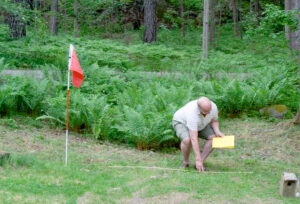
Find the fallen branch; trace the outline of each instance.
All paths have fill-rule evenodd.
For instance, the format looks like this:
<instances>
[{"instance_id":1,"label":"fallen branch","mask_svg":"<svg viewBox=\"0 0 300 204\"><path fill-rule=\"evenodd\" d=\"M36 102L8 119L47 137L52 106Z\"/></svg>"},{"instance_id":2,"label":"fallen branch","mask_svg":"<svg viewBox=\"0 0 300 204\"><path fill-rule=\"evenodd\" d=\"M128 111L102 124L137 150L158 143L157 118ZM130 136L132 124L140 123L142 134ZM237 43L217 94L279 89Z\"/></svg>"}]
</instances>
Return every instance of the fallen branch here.
<instances>
[{"instance_id":1,"label":"fallen branch","mask_svg":"<svg viewBox=\"0 0 300 204\"><path fill-rule=\"evenodd\" d=\"M152 170L160 170L175 171L188 172L195 173L199 173L196 171L190 171L182 169L172 168L155 167L155 166L150 167L148 166L107 166L110 168L127 168L136 169L136 168ZM240 171L234 172L218 171L206 171L201 173L218 174L253 174L253 172L244 172Z\"/></svg>"}]
</instances>

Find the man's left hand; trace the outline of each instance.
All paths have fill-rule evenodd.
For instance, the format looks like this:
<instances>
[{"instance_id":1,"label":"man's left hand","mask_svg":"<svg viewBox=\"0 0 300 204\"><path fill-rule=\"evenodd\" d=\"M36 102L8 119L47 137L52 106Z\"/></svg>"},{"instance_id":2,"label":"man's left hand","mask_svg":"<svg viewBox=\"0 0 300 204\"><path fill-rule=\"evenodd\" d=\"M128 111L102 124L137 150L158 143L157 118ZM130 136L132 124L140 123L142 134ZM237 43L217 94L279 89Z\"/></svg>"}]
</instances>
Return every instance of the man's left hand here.
<instances>
[{"instance_id":1,"label":"man's left hand","mask_svg":"<svg viewBox=\"0 0 300 204\"><path fill-rule=\"evenodd\" d=\"M218 120L212 120L211 123L211 125L215 133L215 136L218 137L224 137L225 135L221 132L219 128L219 124Z\"/></svg>"},{"instance_id":2,"label":"man's left hand","mask_svg":"<svg viewBox=\"0 0 300 204\"><path fill-rule=\"evenodd\" d=\"M216 135L214 136L219 137L224 137L225 136L222 132L218 132L214 134Z\"/></svg>"}]
</instances>

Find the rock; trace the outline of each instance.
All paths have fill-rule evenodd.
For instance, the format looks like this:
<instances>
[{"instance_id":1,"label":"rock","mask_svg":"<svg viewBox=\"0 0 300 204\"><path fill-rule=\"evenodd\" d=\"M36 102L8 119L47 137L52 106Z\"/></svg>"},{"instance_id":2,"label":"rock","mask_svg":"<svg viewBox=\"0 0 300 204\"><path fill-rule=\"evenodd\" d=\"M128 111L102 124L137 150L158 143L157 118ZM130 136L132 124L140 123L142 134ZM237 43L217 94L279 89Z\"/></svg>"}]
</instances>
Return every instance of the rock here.
<instances>
[{"instance_id":1,"label":"rock","mask_svg":"<svg viewBox=\"0 0 300 204\"><path fill-rule=\"evenodd\" d=\"M259 111L261 115L265 115L271 117L283 119L284 116L287 112L288 108L284 105L275 105L267 107L266 107L259 110Z\"/></svg>"}]
</instances>

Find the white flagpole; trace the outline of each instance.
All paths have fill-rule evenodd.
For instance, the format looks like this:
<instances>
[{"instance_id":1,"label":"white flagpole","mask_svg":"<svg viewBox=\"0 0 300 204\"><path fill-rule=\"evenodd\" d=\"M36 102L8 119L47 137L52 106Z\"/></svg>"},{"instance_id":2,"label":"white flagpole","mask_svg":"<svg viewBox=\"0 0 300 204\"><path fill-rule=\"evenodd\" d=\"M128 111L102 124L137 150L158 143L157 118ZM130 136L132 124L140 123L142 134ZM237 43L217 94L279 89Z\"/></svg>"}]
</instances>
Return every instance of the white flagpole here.
<instances>
[{"instance_id":1,"label":"white flagpole","mask_svg":"<svg viewBox=\"0 0 300 204\"><path fill-rule=\"evenodd\" d=\"M67 95L67 111L66 115L67 113L66 124L66 137L65 154L65 165L67 165L68 157L68 121L69 117L68 119L69 105L69 95L70 79L70 68L72 56L73 50L73 46L74 45L70 44L69 53L68 71L68 78Z\"/></svg>"}]
</instances>

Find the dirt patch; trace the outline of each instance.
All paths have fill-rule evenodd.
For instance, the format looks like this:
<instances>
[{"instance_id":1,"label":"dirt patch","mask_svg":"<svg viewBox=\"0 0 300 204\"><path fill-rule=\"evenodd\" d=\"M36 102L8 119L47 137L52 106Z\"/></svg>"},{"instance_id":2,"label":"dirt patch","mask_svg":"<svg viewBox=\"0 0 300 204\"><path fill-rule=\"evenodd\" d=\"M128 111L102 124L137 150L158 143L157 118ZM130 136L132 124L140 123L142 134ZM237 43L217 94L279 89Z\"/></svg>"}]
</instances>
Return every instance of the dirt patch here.
<instances>
[{"instance_id":1,"label":"dirt patch","mask_svg":"<svg viewBox=\"0 0 300 204\"><path fill-rule=\"evenodd\" d=\"M101 198L101 196L97 194L90 192L85 192L82 196L78 197L77 201L75 202L78 204L88 204L101 203L105 203Z\"/></svg>"},{"instance_id":2,"label":"dirt patch","mask_svg":"<svg viewBox=\"0 0 300 204\"><path fill-rule=\"evenodd\" d=\"M1 203L51 203L56 204L65 203L66 201L66 200L64 196L60 194L53 196L46 197L45 195L38 195L32 196L30 195L28 196L20 194L12 193L8 191L4 191L0 190L0 193Z\"/></svg>"},{"instance_id":3,"label":"dirt patch","mask_svg":"<svg viewBox=\"0 0 300 204\"><path fill-rule=\"evenodd\" d=\"M300 129L291 125L291 121L286 120L279 123L272 123L261 121L255 121L227 120L221 123L221 128L224 133L236 135L236 144L237 148L244 148L244 156L248 157L256 156L262 159L288 160L288 162L295 162L295 158L299 155L297 149L300 145L299 139ZM139 161L146 161L150 165L156 165L158 158L164 157L165 159L178 158L173 154L165 154L148 151L141 151L120 145L116 145L108 143L100 144L91 139L87 139L76 133L71 132L69 141L70 147L70 151L75 151L81 155L89 155L86 159L86 163L103 163L108 164L117 161L130 161L133 165L138 165ZM54 153L64 151L65 136L65 132L61 130L52 130L46 127L39 129L33 127L10 130L6 127L0 126L2 137L0 137L1 146L1 150L10 150L21 153L25 152L30 153L41 152ZM296 157L289 157L292 153ZM59 146L59 151L56 147Z\"/></svg>"},{"instance_id":4,"label":"dirt patch","mask_svg":"<svg viewBox=\"0 0 300 204\"><path fill-rule=\"evenodd\" d=\"M90 202L92 201L88 199L92 196L92 193L90 192L85 192L87 193L83 193L85 194L83 195L77 199L77 204L91 203Z\"/></svg>"},{"instance_id":5,"label":"dirt patch","mask_svg":"<svg viewBox=\"0 0 300 204\"><path fill-rule=\"evenodd\" d=\"M244 156L254 157L259 158L263 160L275 160L282 161L284 160L290 163L300 162L297 156L291 157L290 155L296 154L300 156L299 152L297 149L298 145L297 140L300 134L300 129L296 126L292 125L292 120L287 120L277 123L273 122L273 123L262 121L257 121L253 122L232 120L233 121L227 121L222 129L225 133L232 134L236 136L236 147L244 149Z\"/></svg>"},{"instance_id":6,"label":"dirt patch","mask_svg":"<svg viewBox=\"0 0 300 204\"><path fill-rule=\"evenodd\" d=\"M300 154L297 149L300 147L299 137L300 133L300 129L295 126L291 125L291 121L285 120L279 123L261 121L221 120L221 129L226 134L232 134L236 136L236 148L242 148L244 153L241 157L245 159L252 157L259 158L263 160L284 160L290 163L299 163ZM148 166L156 166L158 161L162 158L181 163L178 159L178 153L168 154L149 151L140 151L136 149L130 148L124 145L117 145L106 142L101 144L97 143L92 139L88 139L79 134L71 132L69 136L69 150L77 153L87 163L97 163L105 165L111 165L124 161L129 162L133 165L138 165L142 161L147 161ZM0 125L0 130L1 134L0 141L0 149L17 153L45 153L49 155L60 157L65 147L65 131L56 129L50 129L46 127L40 128L30 127L32 128L25 127L13 130ZM221 159L221 155L213 159L216 160ZM226 153L237 150L226 150ZM223 152L223 150L218 150L218 152ZM19 124L20 128L23 125Z\"/></svg>"},{"instance_id":7,"label":"dirt patch","mask_svg":"<svg viewBox=\"0 0 300 204\"><path fill-rule=\"evenodd\" d=\"M145 197L143 196L144 192L143 190L139 191L134 193L132 198L126 200L122 200L121 203L131 204L132 203L137 203L148 204L152 203L161 204L172 204L191 203L200 203L200 201L196 199L193 198L193 195L187 193L179 192L174 192L170 194L165 195L161 195L152 197Z\"/></svg>"}]
</instances>

